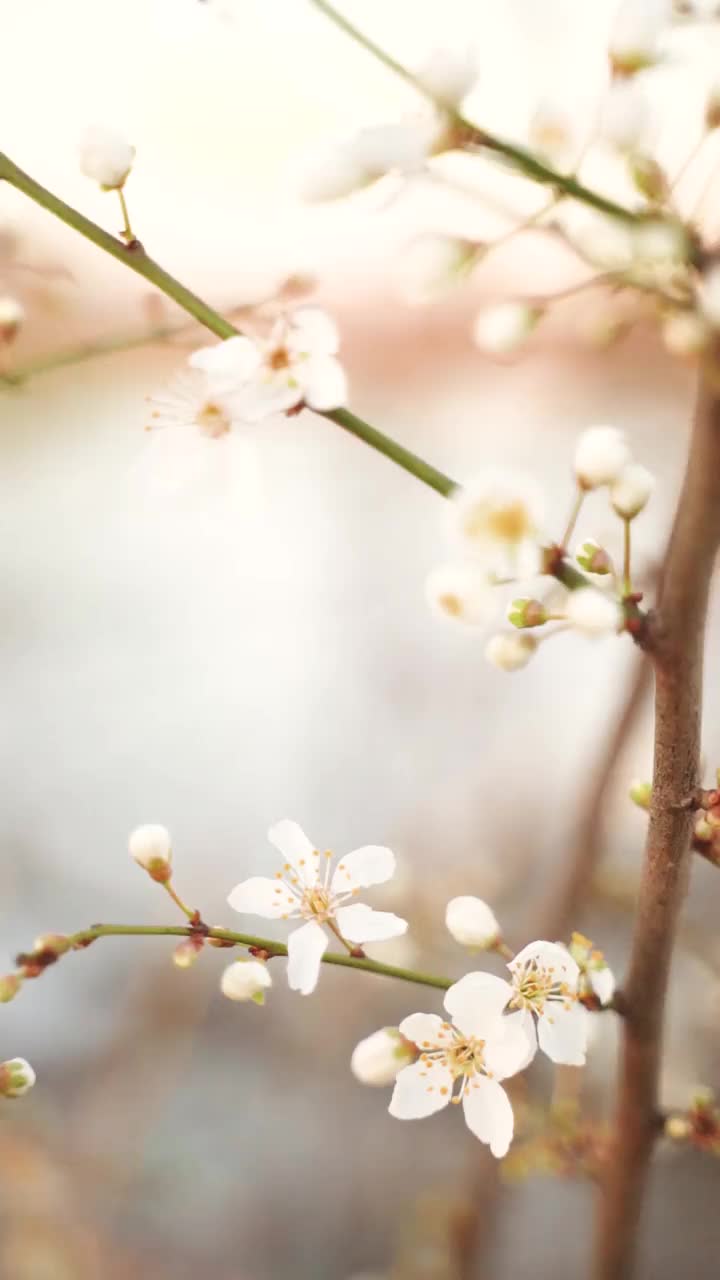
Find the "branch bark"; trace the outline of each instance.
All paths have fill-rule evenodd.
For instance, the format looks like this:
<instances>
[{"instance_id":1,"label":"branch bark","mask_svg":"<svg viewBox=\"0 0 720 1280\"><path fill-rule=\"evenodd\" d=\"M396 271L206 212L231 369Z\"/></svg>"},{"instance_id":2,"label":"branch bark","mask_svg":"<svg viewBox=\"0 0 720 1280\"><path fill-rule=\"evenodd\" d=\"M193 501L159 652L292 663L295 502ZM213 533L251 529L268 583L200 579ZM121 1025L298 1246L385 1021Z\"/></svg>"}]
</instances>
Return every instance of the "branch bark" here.
<instances>
[{"instance_id":1,"label":"branch bark","mask_svg":"<svg viewBox=\"0 0 720 1280\"><path fill-rule=\"evenodd\" d=\"M717 385L717 349L702 369L687 467L659 592L658 605L648 624L648 644L655 666L655 743L653 788L643 874L640 887L629 973L623 987L626 1004L614 1140L604 1178L598 1218L594 1274L597 1280L627 1280L633 1273L638 1227L657 1124L657 1094L665 1006L671 958L680 911L687 887L693 816L681 808L682 801L698 786L704 641L710 583L720 538L720 398Z\"/></svg>"}]
</instances>

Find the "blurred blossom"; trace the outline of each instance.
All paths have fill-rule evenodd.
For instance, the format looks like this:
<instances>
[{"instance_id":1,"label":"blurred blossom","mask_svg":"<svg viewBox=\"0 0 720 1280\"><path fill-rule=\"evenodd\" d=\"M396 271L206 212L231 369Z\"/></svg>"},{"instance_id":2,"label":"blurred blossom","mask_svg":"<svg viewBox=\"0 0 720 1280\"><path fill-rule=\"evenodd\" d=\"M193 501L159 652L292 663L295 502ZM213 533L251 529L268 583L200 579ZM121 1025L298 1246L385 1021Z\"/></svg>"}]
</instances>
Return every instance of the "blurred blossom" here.
<instances>
[{"instance_id":1,"label":"blurred blossom","mask_svg":"<svg viewBox=\"0 0 720 1280\"><path fill-rule=\"evenodd\" d=\"M461 48L437 47L416 73L416 78L433 98L443 105L452 108L458 107L475 86L478 76L477 54L469 44Z\"/></svg>"},{"instance_id":2,"label":"blurred blossom","mask_svg":"<svg viewBox=\"0 0 720 1280\"><path fill-rule=\"evenodd\" d=\"M490 664L508 672L516 671L526 666L537 649L538 643L536 638L526 633L509 632L496 634L488 640L484 650L485 657Z\"/></svg>"},{"instance_id":3,"label":"blurred blossom","mask_svg":"<svg viewBox=\"0 0 720 1280\"><path fill-rule=\"evenodd\" d=\"M519 302L507 301L486 307L477 315L473 328L474 341L481 351L491 355L502 355L509 354L521 347L536 327L543 316L543 308Z\"/></svg>"},{"instance_id":4,"label":"blurred blossom","mask_svg":"<svg viewBox=\"0 0 720 1280\"><path fill-rule=\"evenodd\" d=\"M566 617L573 627L589 635L601 635L616 632L621 629L624 619L622 607L617 600L594 588L589 587L570 592L566 610Z\"/></svg>"},{"instance_id":5,"label":"blurred blossom","mask_svg":"<svg viewBox=\"0 0 720 1280\"><path fill-rule=\"evenodd\" d=\"M473 242L439 234L426 234L415 238L406 245L400 253L394 267L394 274L400 292L407 301L420 303L432 301L465 280L480 259L482 248Z\"/></svg>"},{"instance_id":6,"label":"blurred blossom","mask_svg":"<svg viewBox=\"0 0 720 1280\"><path fill-rule=\"evenodd\" d=\"M476 564L458 561L438 566L427 577L425 587L426 598L435 614L473 626L484 626L497 614L497 598L489 582L488 577Z\"/></svg>"},{"instance_id":7,"label":"blurred blossom","mask_svg":"<svg viewBox=\"0 0 720 1280\"><path fill-rule=\"evenodd\" d=\"M622 151L630 151L638 148L646 136L651 120L650 107L642 88L634 79L613 82L601 102L599 125L599 134L606 142Z\"/></svg>"},{"instance_id":8,"label":"blurred blossom","mask_svg":"<svg viewBox=\"0 0 720 1280\"><path fill-rule=\"evenodd\" d=\"M81 140L79 148L80 167L83 174L97 182L106 190L121 188L129 175L135 155L135 148L116 130L100 125L95 125L88 128Z\"/></svg>"}]
</instances>

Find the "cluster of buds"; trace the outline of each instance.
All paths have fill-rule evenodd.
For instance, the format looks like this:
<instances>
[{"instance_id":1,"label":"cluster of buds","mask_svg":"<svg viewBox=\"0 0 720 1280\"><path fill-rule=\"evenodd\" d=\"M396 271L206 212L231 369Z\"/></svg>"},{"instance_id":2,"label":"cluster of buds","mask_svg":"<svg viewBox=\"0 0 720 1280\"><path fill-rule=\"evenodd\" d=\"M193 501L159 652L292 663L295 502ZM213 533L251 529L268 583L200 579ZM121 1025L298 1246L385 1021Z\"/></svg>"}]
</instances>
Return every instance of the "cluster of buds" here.
<instances>
[{"instance_id":1,"label":"cluster of buds","mask_svg":"<svg viewBox=\"0 0 720 1280\"><path fill-rule=\"evenodd\" d=\"M684 1143L716 1155L720 1155L720 1112L713 1092L708 1089L700 1089L696 1093L687 1112L668 1114L664 1120L663 1130L666 1137L678 1143Z\"/></svg>"}]
</instances>

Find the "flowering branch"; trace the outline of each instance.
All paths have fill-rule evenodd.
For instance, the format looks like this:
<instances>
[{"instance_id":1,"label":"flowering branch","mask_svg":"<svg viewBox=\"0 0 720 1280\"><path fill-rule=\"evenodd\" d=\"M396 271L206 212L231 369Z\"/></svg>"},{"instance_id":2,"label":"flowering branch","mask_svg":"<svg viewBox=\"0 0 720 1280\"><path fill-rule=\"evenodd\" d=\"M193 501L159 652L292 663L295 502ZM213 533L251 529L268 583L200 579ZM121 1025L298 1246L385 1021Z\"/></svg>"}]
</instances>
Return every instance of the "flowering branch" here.
<instances>
[{"instance_id":1,"label":"flowering branch","mask_svg":"<svg viewBox=\"0 0 720 1280\"><path fill-rule=\"evenodd\" d=\"M693 817L683 802L698 786L704 639L710 582L720 541L720 403L712 361L718 359L718 349L712 351L702 372L687 468L661 584L658 605L648 622L656 681L656 717L654 773L645 861L639 894L629 975L624 986L625 1020L619 1096L614 1141L606 1173L597 1234L595 1274L598 1280L622 1280L632 1274L635 1239L652 1148L657 1134L657 1098L665 999L677 923L688 880Z\"/></svg>"}]
</instances>

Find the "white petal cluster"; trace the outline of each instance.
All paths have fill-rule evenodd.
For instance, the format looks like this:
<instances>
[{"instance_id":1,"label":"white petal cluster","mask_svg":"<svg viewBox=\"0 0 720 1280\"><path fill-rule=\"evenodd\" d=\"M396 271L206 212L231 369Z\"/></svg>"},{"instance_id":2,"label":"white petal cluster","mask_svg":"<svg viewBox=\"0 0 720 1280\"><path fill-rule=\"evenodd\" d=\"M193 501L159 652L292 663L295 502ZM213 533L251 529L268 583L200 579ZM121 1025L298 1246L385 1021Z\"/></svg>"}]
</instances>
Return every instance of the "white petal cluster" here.
<instances>
[{"instance_id":1,"label":"white petal cluster","mask_svg":"<svg viewBox=\"0 0 720 1280\"><path fill-rule=\"evenodd\" d=\"M36 1075L30 1064L22 1058L15 1058L0 1063L0 1096L13 1099L25 1095L34 1085L36 1081Z\"/></svg>"},{"instance_id":2,"label":"white petal cluster","mask_svg":"<svg viewBox=\"0 0 720 1280\"><path fill-rule=\"evenodd\" d=\"M577 141L572 118L565 106L546 99L536 107L529 124L528 137L530 147L551 164L562 169L570 167L577 147Z\"/></svg>"},{"instance_id":3,"label":"white petal cluster","mask_svg":"<svg viewBox=\"0 0 720 1280\"><path fill-rule=\"evenodd\" d=\"M367 127L346 141L329 145L307 162L299 180L300 196L310 202L323 202L344 198L366 187L390 173L413 174L422 170L437 141L438 123L421 120L396 122L389 125Z\"/></svg>"},{"instance_id":4,"label":"white petal cluster","mask_svg":"<svg viewBox=\"0 0 720 1280\"><path fill-rule=\"evenodd\" d=\"M272 980L267 965L260 960L252 959L242 959L234 962L225 968L221 976L220 987L223 995L232 1001L241 1002L251 1001L258 1004L264 1004L264 992L272 986Z\"/></svg>"},{"instance_id":5,"label":"white petal cluster","mask_svg":"<svg viewBox=\"0 0 720 1280\"><path fill-rule=\"evenodd\" d=\"M615 482L630 459L630 451L623 432L613 426L595 426L587 429L581 434L576 447L574 465L575 475L580 486L585 489L592 489Z\"/></svg>"},{"instance_id":6,"label":"white petal cluster","mask_svg":"<svg viewBox=\"0 0 720 1280\"><path fill-rule=\"evenodd\" d=\"M351 1069L356 1078L363 1084L376 1087L391 1085L401 1070L415 1059L416 1053L414 1048L395 1027L387 1027L377 1031L358 1043L351 1057Z\"/></svg>"},{"instance_id":7,"label":"white petal cluster","mask_svg":"<svg viewBox=\"0 0 720 1280\"><path fill-rule=\"evenodd\" d=\"M528 575L538 569L537 556L533 553L545 515L544 499L540 488L530 476L498 468L488 468L468 479L467 483L452 494L448 514L451 539L467 556L493 568L501 557L514 564L520 573Z\"/></svg>"},{"instance_id":8,"label":"white petal cluster","mask_svg":"<svg viewBox=\"0 0 720 1280\"><path fill-rule=\"evenodd\" d=\"M454 939L462 945L483 950L492 949L501 938L501 930L493 911L485 901L470 895L464 895L453 899L447 904L445 922L448 930Z\"/></svg>"},{"instance_id":9,"label":"white petal cluster","mask_svg":"<svg viewBox=\"0 0 720 1280\"><path fill-rule=\"evenodd\" d=\"M331 854L315 848L296 822L284 820L271 827L267 837L283 857L283 865L273 879L259 876L243 881L233 889L228 898L231 908L243 914L254 914L269 919L290 919L304 922L288 938L288 980L290 988L309 995L317 985L322 958L330 941L323 925L329 926L351 944L358 945L398 937L407 931L407 922L392 913L375 911L364 904L350 902L361 889L386 882L395 872L395 857L389 849L377 846L365 846L343 856L333 870Z\"/></svg>"},{"instance_id":10,"label":"white petal cluster","mask_svg":"<svg viewBox=\"0 0 720 1280\"><path fill-rule=\"evenodd\" d=\"M655 477L647 468L637 463L631 463L623 469L618 478L610 488L610 500L615 511L626 520L631 520L643 510L655 488Z\"/></svg>"},{"instance_id":11,"label":"white petal cluster","mask_svg":"<svg viewBox=\"0 0 720 1280\"><path fill-rule=\"evenodd\" d=\"M571 625L588 635L600 635L617 632L622 628L624 621L623 610L618 600L593 587L576 589L570 593L566 607L566 616Z\"/></svg>"},{"instance_id":12,"label":"white petal cluster","mask_svg":"<svg viewBox=\"0 0 720 1280\"><path fill-rule=\"evenodd\" d=\"M536 327L543 315L542 308L520 302L508 301L483 308L476 317L473 327L473 339L479 349L489 355L507 355L518 349L527 339Z\"/></svg>"},{"instance_id":13,"label":"white petal cluster","mask_svg":"<svg viewBox=\"0 0 720 1280\"><path fill-rule=\"evenodd\" d=\"M152 878L160 882L165 882L170 879L172 850L170 833L164 826L157 824L145 824L133 830L129 838L129 853L136 863L149 873Z\"/></svg>"},{"instance_id":14,"label":"white petal cluster","mask_svg":"<svg viewBox=\"0 0 720 1280\"><path fill-rule=\"evenodd\" d=\"M478 564L466 561L457 561L438 566L428 575L425 586L426 598L433 612L440 616L472 626L485 626L497 612L496 596L489 582L487 574Z\"/></svg>"},{"instance_id":15,"label":"white petal cluster","mask_svg":"<svg viewBox=\"0 0 720 1280\"><path fill-rule=\"evenodd\" d=\"M99 183L101 187L108 190L122 188L131 170L135 155L135 149L119 132L104 126L96 125L87 129L80 142L79 151L80 168L84 175Z\"/></svg>"},{"instance_id":16,"label":"white petal cluster","mask_svg":"<svg viewBox=\"0 0 720 1280\"><path fill-rule=\"evenodd\" d=\"M472 47L466 45L463 49L439 47L433 51L425 62L416 73L415 78L429 95L442 107L457 108L473 89L478 79L477 55Z\"/></svg>"},{"instance_id":17,"label":"white petal cluster","mask_svg":"<svg viewBox=\"0 0 720 1280\"><path fill-rule=\"evenodd\" d=\"M499 633L489 638L484 651L484 655L487 661L492 665L507 672L513 672L521 669L526 666L538 648L538 641L532 634L515 632Z\"/></svg>"},{"instance_id":18,"label":"white petal cluster","mask_svg":"<svg viewBox=\"0 0 720 1280\"><path fill-rule=\"evenodd\" d=\"M661 38L672 20L672 0L622 0L611 34L609 51L612 64L621 73L630 74L646 66L652 65L659 59Z\"/></svg>"}]
</instances>

